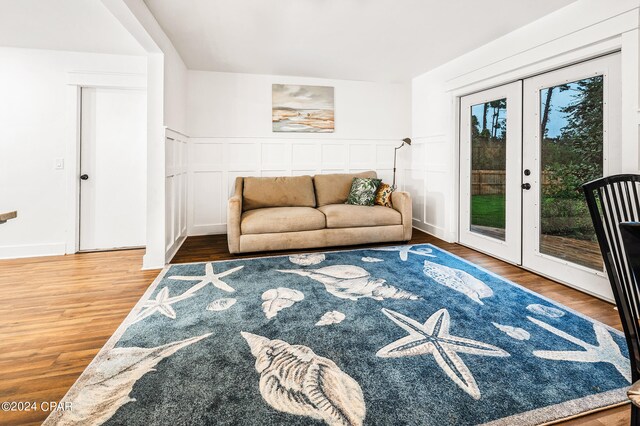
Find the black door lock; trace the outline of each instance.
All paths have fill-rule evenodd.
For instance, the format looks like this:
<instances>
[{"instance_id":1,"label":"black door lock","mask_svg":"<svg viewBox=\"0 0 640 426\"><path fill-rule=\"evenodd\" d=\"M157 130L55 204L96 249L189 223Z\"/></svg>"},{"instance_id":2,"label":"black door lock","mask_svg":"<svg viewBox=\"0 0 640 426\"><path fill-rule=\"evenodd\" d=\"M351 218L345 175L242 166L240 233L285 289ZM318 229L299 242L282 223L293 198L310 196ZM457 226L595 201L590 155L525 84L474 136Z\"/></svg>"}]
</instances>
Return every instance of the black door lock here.
<instances>
[{"instance_id":1,"label":"black door lock","mask_svg":"<svg viewBox=\"0 0 640 426\"><path fill-rule=\"evenodd\" d=\"M80 177L81 180L88 180L89 178L90 177L86 174L82 174Z\"/></svg>"},{"instance_id":2,"label":"black door lock","mask_svg":"<svg viewBox=\"0 0 640 426\"><path fill-rule=\"evenodd\" d=\"M523 183L521 187L523 188L521 189L529 190L531 188L531 184L529 183Z\"/></svg>"}]
</instances>

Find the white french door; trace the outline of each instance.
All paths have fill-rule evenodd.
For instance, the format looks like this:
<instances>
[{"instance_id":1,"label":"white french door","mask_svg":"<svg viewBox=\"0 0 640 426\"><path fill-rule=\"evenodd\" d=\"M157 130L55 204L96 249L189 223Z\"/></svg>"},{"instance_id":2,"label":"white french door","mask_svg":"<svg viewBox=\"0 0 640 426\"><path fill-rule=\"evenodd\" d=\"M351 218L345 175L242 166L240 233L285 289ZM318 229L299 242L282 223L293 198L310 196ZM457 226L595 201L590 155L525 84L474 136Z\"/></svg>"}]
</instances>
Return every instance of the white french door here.
<instances>
[{"instance_id":1,"label":"white french door","mask_svg":"<svg viewBox=\"0 0 640 426\"><path fill-rule=\"evenodd\" d=\"M517 178L520 174L521 166L522 132L522 82L519 81L467 96L461 99L460 168L460 242L513 263L521 263L521 194L520 183Z\"/></svg>"},{"instance_id":2,"label":"white french door","mask_svg":"<svg viewBox=\"0 0 640 426\"><path fill-rule=\"evenodd\" d=\"M620 54L613 54L527 79L524 83L523 183L531 188L523 191L523 266L591 293L613 300L612 294L580 185L586 181L621 172L621 91Z\"/></svg>"},{"instance_id":3,"label":"white french door","mask_svg":"<svg viewBox=\"0 0 640 426\"><path fill-rule=\"evenodd\" d=\"M611 300L612 295L581 188L583 183L605 175L619 173L621 169L621 93L620 54L612 54L462 98L460 127L460 242L592 294Z\"/></svg>"}]
</instances>

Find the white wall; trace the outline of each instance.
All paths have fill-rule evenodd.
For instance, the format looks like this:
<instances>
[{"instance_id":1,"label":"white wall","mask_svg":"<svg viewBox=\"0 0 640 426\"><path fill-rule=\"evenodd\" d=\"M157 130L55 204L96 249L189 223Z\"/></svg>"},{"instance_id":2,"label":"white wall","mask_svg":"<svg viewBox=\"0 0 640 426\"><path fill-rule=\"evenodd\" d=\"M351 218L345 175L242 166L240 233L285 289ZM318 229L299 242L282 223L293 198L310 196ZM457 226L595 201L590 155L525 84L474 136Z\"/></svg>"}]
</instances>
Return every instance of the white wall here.
<instances>
[{"instance_id":1,"label":"white wall","mask_svg":"<svg viewBox=\"0 0 640 426\"><path fill-rule=\"evenodd\" d=\"M163 101L159 104L162 112L162 122L164 126L178 132L185 133L186 129L186 100L187 68L182 58L147 7L143 0L101 0L106 7L137 41L149 55L159 55L161 63L161 89L160 94Z\"/></svg>"},{"instance_id":2,"label":"white wall","mask_svg":"<svg viewBox=\"0 0 640 426\"><path fill-rule=\"evenodd\" d=\"M623 120L622 141L625 156L623 170L638 173L640 162L640 151L638 141L639 110L638 71L638 0L603 1L597 0L581 0L416 78L412 81L412 134L415 146L411 150L412 158L405 172L405 184L414 199L414 226L449 241L457 241L458 189L458 155L457 126L458 100L460 96L513 81L616 50L622 50Z\"/></svg>"},{"instance_id":3,"label":"white wall","mask_svg":"<svg viewBox=\"0 0 640 426\"><path fill-rule=\"evenodd\" d=\"M146 51L148 56L148 79L147 84L148 102L147 189L147 242L143 265L145 269L162 267L167 259L180 245L172 243L168 247L167 242L174 237L173 233L171 212L180 211L180 206L172 206L179 199L172 194L167 195L167 180L173 160L166 157L167 143L173 135L177 134L186 139L186 97L187 69L181 57L152 14L142 0L100 0L134 37Z\"/></svg>"},{"instance_id":4,"label":"white wall","mask_svg":"<svg viewBox=\"0 0 640 426\"><path fill-rule=\"evenodd\" d=\"M408 85L263 75L189 71L187 106L188 115L189 157L188 234L195 235L226 232L226 203L236 176L271 176L345 172L375 169L387 182L392 179L393 149L410 132L410 89ZM302 133L272 133L271 112L271 92L273 83L320 85L333 86L335 90L335 132L326 134Z\"/></svg>"},{"instance_id":5,"label":"white wall","mask_svg":"<svg viewBox=\"0 0 640 426\"><path fill-rule=\"evenodd\" d=\"M146 61L144 57L7 48L0 48L0 128L4 134L0 141L0 211L18 210L18 217L0 226L0 258L5 258L63 254L74 250L69 239L74 221L70 219L76 196L68 182L74 182L77 177L70 174L76 160L68 154L74 151L71 145L76 144L76 129L70 127L76 122L75 97L77 93L74 84L86 79L100 80L101 74L110 80L125 76L146 76ZM55 158L64 158L65 170L54 170Z\"/></svg>"}]
</instances>

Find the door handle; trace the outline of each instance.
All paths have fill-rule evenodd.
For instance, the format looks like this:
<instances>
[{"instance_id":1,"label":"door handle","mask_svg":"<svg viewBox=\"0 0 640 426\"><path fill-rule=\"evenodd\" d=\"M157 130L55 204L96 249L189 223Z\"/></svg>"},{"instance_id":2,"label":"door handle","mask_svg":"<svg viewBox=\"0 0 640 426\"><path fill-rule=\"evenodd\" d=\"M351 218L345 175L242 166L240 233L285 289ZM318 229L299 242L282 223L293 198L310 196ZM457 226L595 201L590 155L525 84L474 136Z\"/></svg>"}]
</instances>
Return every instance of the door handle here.
<instances>
[{"instance_id":1,"label":"door handle","mask_svg":"<svg viewBox=\"0 0 640 426\"><path fill-rule=\"evenodd\" d=\"M522 189L527 190L529 190L531 188L531 184L529 183L524 183L521 185Z\"/></svg>"},{"instance_id":2,"label":"door handle","mask_svg":"<svg viewBox=\"0 0 640 426\"><path fill-rule=\"evenodd\" d=\"M82 174L80 177L81 180L88 180L89 178L90 177L86 174Z\"/></svg>"}]
</instances>

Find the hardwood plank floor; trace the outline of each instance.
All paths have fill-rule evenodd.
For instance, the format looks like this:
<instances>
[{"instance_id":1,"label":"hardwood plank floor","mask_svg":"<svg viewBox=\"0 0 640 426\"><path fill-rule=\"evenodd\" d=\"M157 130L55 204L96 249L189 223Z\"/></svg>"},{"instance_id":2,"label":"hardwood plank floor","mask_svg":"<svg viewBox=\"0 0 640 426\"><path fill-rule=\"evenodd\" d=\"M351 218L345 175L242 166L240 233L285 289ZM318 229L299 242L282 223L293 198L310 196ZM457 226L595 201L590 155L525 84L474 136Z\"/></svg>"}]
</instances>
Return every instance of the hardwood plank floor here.
<instances>
[{"instance_id":1,"label":"hardwood plank floor","mask_svg":"<svg viewBox=\"0 0 640 426\"><path fill-rule=\"evenodd\" d=\"M0 261L0 401L36 401L38 406L43 402L60 400L119 325L160 271L140 271L144 250L131 250ZM49 414L38 409L20 412L0 412L0 425L40 424Z\"/></svg>"},{"instance_id":2,"label":"hardwood plank floor","mask_svg":"<svg viewBox=\"0 0 640 426\"><path fill-rule=\"evenodd\" d=\"M0 261L0 401L35 401L38 405L43 401L59 401L119 325L160 271L140 271L143 250L132 250ZM413 244L431 243L490 270L502 276L616 328L621 329L619 317L612 305L542 277L456 244L449 244L414 229ZM228 254L225 235L188 238L171 263L194 262L238 258ZM629 406L622 406L561 423L566 426L583 425L596 426L629 424ZM40 410L19 412L0 412L0 425L40 424L48 414ZM238 256L254 257L262 254Z\"/></svg>"}]
</instances>

